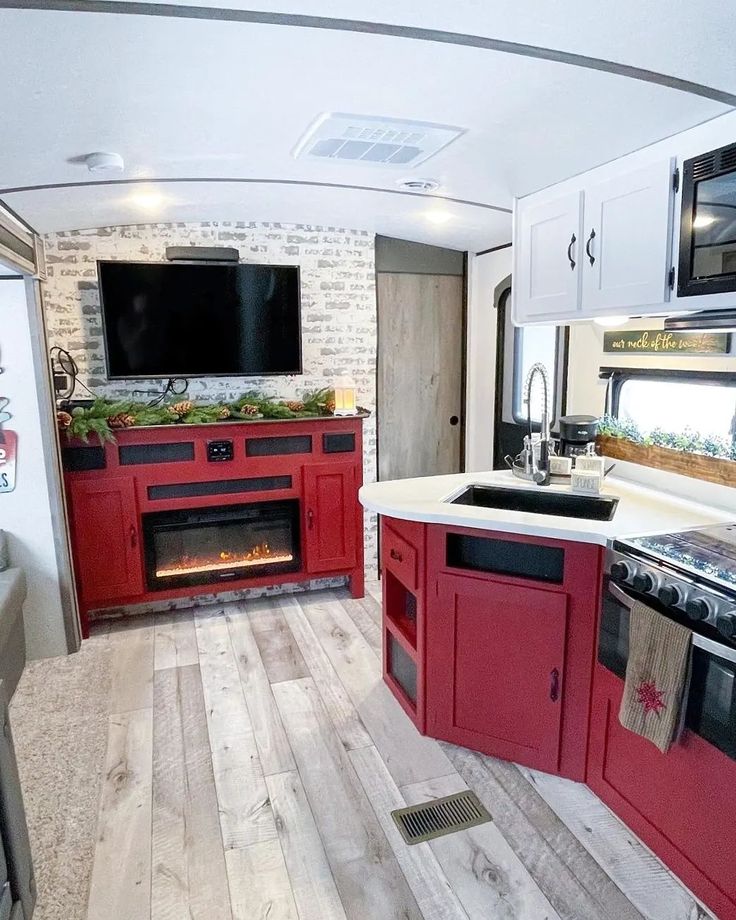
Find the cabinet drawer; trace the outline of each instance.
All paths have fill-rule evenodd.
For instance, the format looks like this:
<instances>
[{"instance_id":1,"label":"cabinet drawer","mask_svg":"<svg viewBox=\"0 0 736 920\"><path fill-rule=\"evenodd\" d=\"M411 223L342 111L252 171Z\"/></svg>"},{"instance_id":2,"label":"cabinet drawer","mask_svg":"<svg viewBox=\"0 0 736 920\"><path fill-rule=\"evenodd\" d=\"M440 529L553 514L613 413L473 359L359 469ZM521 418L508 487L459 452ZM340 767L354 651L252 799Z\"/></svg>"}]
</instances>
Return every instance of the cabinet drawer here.
<instances>
[{"instance_id":1,"label":"cabinet drawer","mask_svg":"<svg viewBox=\"0 0 736 920\"><path fill-rule=\"evenodd\" d=\"M392 572L402 583L407 588L413 591L417 590L417 552L412 546L389 527L384 525L383 535L382 562L384 567Z\"/></svg>"}]
</instances>

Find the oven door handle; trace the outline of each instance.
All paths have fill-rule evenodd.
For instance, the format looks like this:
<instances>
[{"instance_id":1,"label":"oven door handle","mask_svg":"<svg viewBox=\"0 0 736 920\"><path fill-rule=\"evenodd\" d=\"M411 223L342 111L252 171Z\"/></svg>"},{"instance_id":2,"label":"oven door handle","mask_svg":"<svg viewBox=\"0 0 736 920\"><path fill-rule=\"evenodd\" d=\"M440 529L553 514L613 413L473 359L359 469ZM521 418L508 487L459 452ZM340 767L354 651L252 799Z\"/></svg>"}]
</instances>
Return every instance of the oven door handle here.
<instances>
[{"instance_id":1,"label":"oven door handle","mask_svg":"<svg viewBox=\"0 0 736 920\"><path fill-rule=\"evenodd\" d=\"M707 652L732 663L736 663L736 649L693 632L692 635L692 642L693 646L700 648ZM635 602L631 597L622 590L619 586L612 582L609 582L609 590L615 599L630 610Z\"/></svg>"}]
</instances>

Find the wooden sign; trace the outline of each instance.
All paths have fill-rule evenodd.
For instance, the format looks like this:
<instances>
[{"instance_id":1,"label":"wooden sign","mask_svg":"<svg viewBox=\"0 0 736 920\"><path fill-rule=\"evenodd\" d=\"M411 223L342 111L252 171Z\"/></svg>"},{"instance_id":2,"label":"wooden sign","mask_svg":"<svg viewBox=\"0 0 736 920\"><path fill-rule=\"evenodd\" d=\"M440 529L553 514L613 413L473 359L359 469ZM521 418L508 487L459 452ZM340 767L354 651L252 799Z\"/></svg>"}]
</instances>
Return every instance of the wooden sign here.
<instances>
[{"instance_id":1,"label":"wooden sign","mask_svg":"<svg viewBox=\"0 0 736 920\"><path fill-rule=\"evenodd\" d=\"M17 433L0 427L0 493L12 492L15 488L16 470Z\"/></svg>"},{"instance_id":2,"label":"wooden sign","mask_svg":"<svg viewBox=\"0 0 736 920\"><path fill-rule=\"evenodd\" d=\"M627 332L608 331L604 333L604 352L608 354L647 354L704 356L729 354L731 349L731 333L674 332L659 330L636 330Z\"/></svg>"}]
</instances>

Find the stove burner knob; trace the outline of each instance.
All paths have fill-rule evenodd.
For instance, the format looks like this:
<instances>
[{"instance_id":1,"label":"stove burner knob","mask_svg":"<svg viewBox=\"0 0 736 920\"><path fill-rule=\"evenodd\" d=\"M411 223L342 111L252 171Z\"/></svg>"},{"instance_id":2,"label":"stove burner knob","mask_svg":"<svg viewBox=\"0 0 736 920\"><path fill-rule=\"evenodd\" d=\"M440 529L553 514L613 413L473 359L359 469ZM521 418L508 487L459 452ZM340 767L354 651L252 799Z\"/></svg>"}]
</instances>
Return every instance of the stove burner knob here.
<instances>
[{"instance_id":1,"label":"stove burner knob","mask_svg":"<svg viewBox=\"0 0 736 920\"><path fill-rule=\"evenodd\" d=\"M736 609L726 614L719 615L716 620L716 627L723 636L729 639L736 639Z\"/></svg>"},{"instance_id":2,"label":"stove burner knob","mask_svg":"<svg viewBox=\"0 0 736 920\"><path fill-rule=\"evenodd\" d=\"M637 592L644 593L652 593L656 586L655 578L648 572L639 572L632 578L632 585Z\"/></svg>"},{"instance_id":3,"label":"stove burner knob","mask_svg":"<svg viewBox=\"0 0 736 920\"><path fill-rule=\"evenodd\" d=\"M700 597L689 601L686 606L686 612L689 617L694 620L705 620L712 611L712 604L706 598Z\"/></svg>"},{"instance_id":4,"label":"stove burner knob","mask_svg":"<svg viewBox=\"0 0 736 920\"><path fill-rule=\"evenodd\" d=\"M665 584L658 590L658 597L661 603L667 607L675 607L683 604L685 597L685 593L680 587L674 584Z\"/></svg>"},{"instance_id":5,"label":"stove burner knob","mask_svg":"<svg viewBox=\"0 0 736 920\"><path fill-rule=\"evenodd\" d=\"M618 584L626 584L636 575L636 568L628 562L620 561L613 564L610 569L610 576L613 581Z\"/></svg>"}]
</instances>

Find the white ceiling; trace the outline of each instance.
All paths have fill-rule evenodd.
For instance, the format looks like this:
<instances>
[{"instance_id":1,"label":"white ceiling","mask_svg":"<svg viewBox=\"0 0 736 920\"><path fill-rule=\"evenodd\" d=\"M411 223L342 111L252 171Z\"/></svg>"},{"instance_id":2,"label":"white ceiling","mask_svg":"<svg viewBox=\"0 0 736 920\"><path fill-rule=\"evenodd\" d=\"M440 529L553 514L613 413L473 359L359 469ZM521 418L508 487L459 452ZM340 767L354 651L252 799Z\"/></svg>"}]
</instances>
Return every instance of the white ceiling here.
<instances>
[{"instance_id":1,"label":"white ceiling","mask_svg":"<svg viewBox=\"0 0 736 920\"><path fill-rule=\"evenodd\" d=\"M513 195L531 191L728 111L724 104L681 91L599 71L488 50L378 35L246 23L103 14L0 9L0 51L4 71L14 77L4 85L4 135L0 150L0 197L41 232L152 220L267 220L353 226L395 236L478 250L510 240L510 215L490 208L391 194L397 179L418 175L438 179L441 196L510 209ZM591 4L576 0L531 0L524 4L456 2L313 0L296 4L260 3L258 9L389 22L471 33L599 57L736 92L736 59L728 46L736 11L708 3L618 0L617 4ZM467 133L413 172L343 162L294 159L290 153L307 126L324 111L340 111L459 125ZM127 162L124 178L199 180L160 185L165 200L154 214L132 204L130 185L8 192L12 187L95 181L83 165L69 161L94 150L119 151ZM429 222L426 213L441 208L447 218L442 224ZM206 182L213 179L278 180L282 183ZM239 3L197 1L197 6L242 7ZM360 190L319 187L320 182L364 187Z\"/></svg>"}]
</instances>

